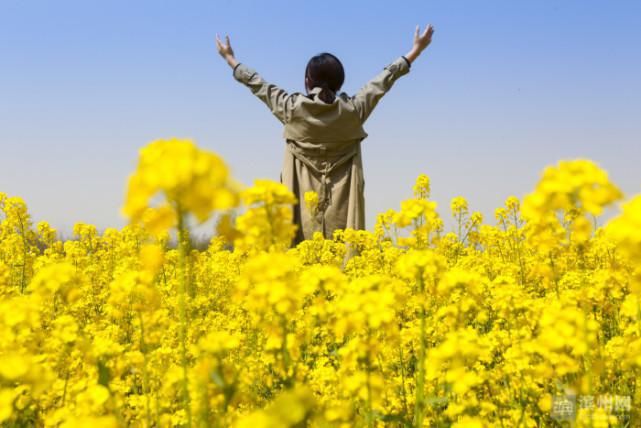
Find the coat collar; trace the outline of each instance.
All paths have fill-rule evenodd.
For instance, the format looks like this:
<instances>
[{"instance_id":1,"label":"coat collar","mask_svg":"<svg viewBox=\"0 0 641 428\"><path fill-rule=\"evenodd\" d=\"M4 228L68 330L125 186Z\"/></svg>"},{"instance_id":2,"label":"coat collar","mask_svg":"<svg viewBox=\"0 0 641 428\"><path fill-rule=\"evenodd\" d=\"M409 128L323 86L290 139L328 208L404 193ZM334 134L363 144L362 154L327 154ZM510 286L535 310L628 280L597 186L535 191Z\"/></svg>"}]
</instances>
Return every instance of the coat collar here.
<instances>
[{"instance_id":1,"label":"coat collar","mask_svg":"<svg viewBox=\"0 0 641 428\"><path fill-rule=\"evenodd\" d=\"M311 89L308 94L308 97L314 98L315 95L319 94L322 90L322 88L320 87L315 87ZM339 91L337 92L335 92L336 97L338 97L341 92Z\"/></svg>"}]
</instances>

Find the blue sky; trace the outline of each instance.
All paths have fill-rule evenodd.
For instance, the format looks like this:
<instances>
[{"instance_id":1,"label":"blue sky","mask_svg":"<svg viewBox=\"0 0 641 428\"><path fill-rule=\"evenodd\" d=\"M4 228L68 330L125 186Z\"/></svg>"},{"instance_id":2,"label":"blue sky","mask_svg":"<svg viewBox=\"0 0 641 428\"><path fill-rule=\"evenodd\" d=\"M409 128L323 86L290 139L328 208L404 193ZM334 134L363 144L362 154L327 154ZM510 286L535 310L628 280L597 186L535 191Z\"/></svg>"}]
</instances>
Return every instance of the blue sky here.
<instances>
[{"instance_id":1,"label":"blue sky","mask_svg":"<svg viewBox=\"0 0 641 428\"><path fill-rule=\"evenodd\" d=\"M415 26L431 23L437 28L432 44L378 105L364 127L370 136L362 144L366 184L367 226L372 227L377 212L398 207L401 200L410 196L414 178L424 172L432 179L433 197L447 217L450 198L459 195L467 197L473 210L481 210L488 218L509 194L523 196L532 190L543 168L562 159L591 158L603 166L628 197L641 192L641 34L641 2L620 0L508 1L340 1L306 2L280 1L54 1L0 0L0 191L25 198L35 220L47 220L67 234L76 221L94 223L101 228L126 224L120 213L127 177L135 167L138 148L157 138L188 137L225 158L237 178L247 185L255 178L278 179L283 157L282 126L252 94L232 77L231 70L215 50L215 34L229 34L238 59L255 69L266 79L290 91L303 91L304 67L311 56L325 50L339 56L346 70L345 92L354 93L386 65L410 50Z\"/></svg>"}]
</instances>

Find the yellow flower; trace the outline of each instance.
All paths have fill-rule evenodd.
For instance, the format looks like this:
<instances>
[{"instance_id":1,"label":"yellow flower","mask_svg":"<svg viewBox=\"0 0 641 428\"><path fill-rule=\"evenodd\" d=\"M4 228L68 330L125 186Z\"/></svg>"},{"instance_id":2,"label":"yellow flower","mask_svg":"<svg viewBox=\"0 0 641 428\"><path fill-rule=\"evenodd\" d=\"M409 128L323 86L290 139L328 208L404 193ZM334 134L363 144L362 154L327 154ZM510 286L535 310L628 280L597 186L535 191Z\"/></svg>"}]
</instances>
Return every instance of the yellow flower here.
<instances>
[{"instance_id":1,"label":"yellow flower","mask_svg":"<svg viewBox=\"0 0 641 428\"><path fill-rule=\"evenodd\" d=\"M142 247L140 251L140 258L141 264L144 270L149 272L153 274L157 272L163 264L164 260L164 253L161 247L157 245L153 244L147 244Z\"/></svg>"},{"instance_id":2,"label":"yellow flower","mask_svg":"<svg viewBox=\"0 0 641 428\"><path fill-rule=\"evenodd\" d=\"M318 195L316 192L312 191L308 191L304 193L304 198L306 206L309 211L313 215L315 214L318 207L319 200Z\"/></svg>"},{"instance_id":3,"label":"yellow flower","mask_svg":"<svg viewBox=\"0 0 641 428\"><path fill-rule=\"evenodd\" d=\"M420 174L417 178L413 187L414 194L415 198L420 199L428 199L430 195L430 180L428 176L424 174Z\"/></svg>"},{"instance_id":4,"label":"yellow flower","mask_svg":"<svg viewBox=\"0 0 641 428\"><path fill-rule=\"evenodd\" d=\"M451 201L450 205L453 216L459 216L467 214L468 210L468 204L466 199L460 196L454 197Z\"/></svg>"},{"instance_id":5,"label":"yellow flower","mask_svg":"<svg viewBox=\"0 0 641 428\"><path fill-rule=\"evenodd\" d=\"M268 251L284 250L290 247L296 228L293 222L293 212L292 205L297 202L295 196L289 191L285 185L268 180L256 180L253 186L243 191L241 196L245 204L250 206L248 210L236 219L237 238L234 242L234 246L239 250L245 252Z\"/></svg>"},{"instance_id":6,"label":"yellow flower","mask_svg":"<svg viewBox=\"0 0 641 428\"><path fill-rule=\"evenodd\" d=\"M140 165L131 178L126 206L133 224L100 232L94 224L75 223L73 239L61 242L47 222L32 223L24 201L0 192L0 424L10 426L202 426L299 427L391 425L480 427L554 425L552 396L591 395L617 407L577 413L576 426L615 426L638 407L641 394L633 388L641 368L641 195L623 204L621 213L601 229L593 218L620 195L597 164L585 160L563 162L547 169L533 192L522 201L511 195L495 213L497 225L489 225L460 197L451 200L459 231L446 233L430 194L429 178L421 174L414 184L414 197L379 215L374 231L348 229L335 231L331 240L319 233L292 249L294 194L280 183L260 179L242 193L236 190L223 161L182 139L153 143L142 151ZM221 234L189 245L190 213L202 219L242 198L245 211L224 211L217 227ZM178 249L168 231L180 224ZM304 199L313 208L318 196L309 192ZM344 255L353 249L355 254L345 263Z\"/></svg>"},{"instance_id":7,"label":"yellow flower","mask_svg":"<svg viewBox=\"0 0 641 428\"><path fill-rule=\"evenodd\" d=\"M631 262L638 265L641 261L641 194L624 203L622 207L622 213L608 222L606 226L606 232L608 237L616 242L617 248L627 256Z\"/></svg>"},{"instance_id":8,"label":"yellow flower","mask_svg":"<svg viewBox=\"0 0 641 428\"><path fill-rule=\"evenodd\" d=\"M11 354L0 357L0 376L7 380L12 381L20 378L26 375L29 370L31 363L27 357L14 354Z\"/></svg>"},{"instance_id":9,"label":"yellow flower","mask_svg":"<svg viewBox=\"0 0 641 428\"><path fill-rule=\"evenodd\" d=\"M199 149L191 140L174 139L154 141L141 150L137 169L129 180L123 213L133 222L141 220L147 209L152 198L158 193L162 194L167 204L156 213L152 219L147 218L147 223L157 230L170 225L173 217L167 213L169 205L177 213L192 213L202 222L208 219L213 210L226 209L236 206L238 202L238 186L229 176L228 166L214 153Z\"/></svg>"},{"instance_id":10,"label":"yellow flower","mask_svg":"<svg viewBox=\"0 0 641 428\"><path fill-rule=\"evenodd\" d=\"M2 388L0 391L0 423L7 421L12 416L13 412L13 403L15 399L15 393L12 389L6 388Z\"/></svg>"}]
</instances>

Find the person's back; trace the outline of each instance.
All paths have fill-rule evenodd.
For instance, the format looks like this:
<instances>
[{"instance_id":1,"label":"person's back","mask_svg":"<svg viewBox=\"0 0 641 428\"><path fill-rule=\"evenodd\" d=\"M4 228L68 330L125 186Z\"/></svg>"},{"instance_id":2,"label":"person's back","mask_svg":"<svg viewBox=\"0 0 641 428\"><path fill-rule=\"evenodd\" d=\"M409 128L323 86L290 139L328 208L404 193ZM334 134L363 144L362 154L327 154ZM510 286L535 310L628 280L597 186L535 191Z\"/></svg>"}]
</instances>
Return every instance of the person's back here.
<instances>
[{"instance_id":1,"label":"person's back","mask_svg":"<svg viewBox=\"0 0 641 428\"><path fill-rule=\"evenodd\" d=\"M409 62L400 58L398 63L389 66L355 96L351 97L344 92L335 93L331 104L321 99L323 88L314 85L307 96L297 96L290 115L285 123L283 135L287 143L281 181L290 188L300 201L304 201L304 192L313 191L318 194L318 205L314 213L309 211L301 202L294 209L294 220L300 226L294 243L311 238L316 230L322 233L328 239L336 229L365 229L364 180L360 143L368 135L363 128L363 124L380 98L392 85L395 80L409 71Z\"/></svg>"},{"instance_id":2,"label":"person's back","mask_svg":"<svg viewBox=\"0 0 641 428\"><path fill-rule=\"evenodd\" d=\"M293 244L312 238L314 232L321 232L325 238L330 238L336 229L365 229L364 184L360 142L368 135L362 127L378 102L400 76L408 73L412 62L430 42L433 30L429 25L421 37L416 27L414 47L406 56L402 56L387 66L352 97L340 91L344 78L343 68L338 58L326 52L311 58L304 75L307 95L297 92L290 94L274 85L267 82L254 70L235 60L228 38L226 47L217 38L218 50L232 67L234 78L245 85L270 108L272 112L284 125L283 135L286 141L286 148L281 180L297 197L299 203L294 206L294 221L299 227ZM305 205L305 192L315 191L319 199L313 213Z\"/></svg>"}]
</instances>

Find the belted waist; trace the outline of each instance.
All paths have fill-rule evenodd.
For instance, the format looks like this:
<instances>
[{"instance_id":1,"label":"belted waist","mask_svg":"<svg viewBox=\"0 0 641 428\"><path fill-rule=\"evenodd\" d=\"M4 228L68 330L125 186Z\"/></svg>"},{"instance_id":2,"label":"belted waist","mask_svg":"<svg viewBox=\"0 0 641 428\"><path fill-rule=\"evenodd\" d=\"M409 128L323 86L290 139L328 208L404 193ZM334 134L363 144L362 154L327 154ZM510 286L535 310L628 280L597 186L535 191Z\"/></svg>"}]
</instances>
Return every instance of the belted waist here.
<instances>
[{"instance_id":1,"label":"belted waist","mask_svg":"<svg viewBox=\"0 0 641 428\"><path fill-rule=\"evenodd\" d=\"M287 141L286 147L293 156L304 164L320 178L320 188L318 196L318 210L316 219L322 223L324 231L324 212L331 202L330 175L336 168L348 162L358 153L359 145L355 144L346 150L337 151L322 147L314 148L302 148L293 142ZM318 161L322 162L323 166L318 165Z\"/></svg>"},{"instance_id":2,"label":"belted waist","mask_svg":"<svg viewBox=\"0 0 641 428\"><path fill-rule=\"evenodd\" d=\"M288 139L286 142L288 147L292 147L298 153L304 154L306 156L312 158L324 157L333 158L338 158L351 153L358 149L358 144L353 143L348 145L344 145L337 147L330 145L315 145L312 147L301 144L293 140Z\"/></svg>"}]
</instances>

